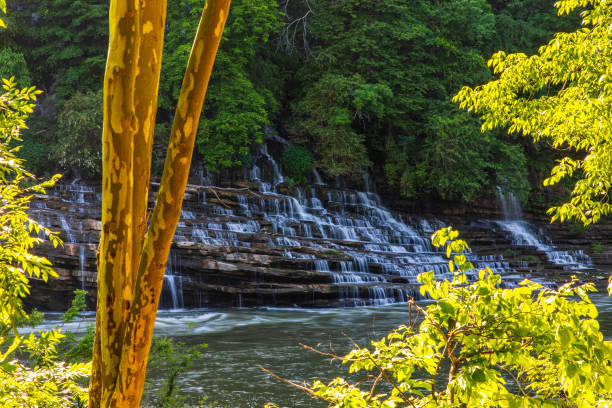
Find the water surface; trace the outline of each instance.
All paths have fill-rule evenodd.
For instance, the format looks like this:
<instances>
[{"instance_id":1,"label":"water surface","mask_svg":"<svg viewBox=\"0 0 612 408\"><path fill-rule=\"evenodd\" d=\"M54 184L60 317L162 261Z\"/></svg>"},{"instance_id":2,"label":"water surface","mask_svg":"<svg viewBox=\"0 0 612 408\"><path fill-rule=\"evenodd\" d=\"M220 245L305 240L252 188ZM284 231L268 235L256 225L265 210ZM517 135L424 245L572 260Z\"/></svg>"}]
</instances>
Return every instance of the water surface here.
<instances>
[{"instance_id":1,"label":"water surface","mask_svg":"<svg viewBox=\"0 0 612 408\"><path fill-rule=\"evenodd\" d=\"M293 408L324 408L326 404L311 398L300 390L278 382L259 369L260 365L284 378L298 383L320 379L325 382L337 376L347 377L347 367L336 362L330 365L330 359L303 348L299 343L307 344L325 352L334 351L341 356L351 349L353 344L368 345L371 340L378 340L394 328L408 322L408 305L393 305L388 306L321 309L281 309L277 308L221 309L207 309L176 311L160 311L155 325L155 336L168 336L190 345L208 343L208 348L179 381L180 393L188 396L193 403L206 394L210 401L217 401L219 407L240 408L262 407L266 402L276 402L280 407ZM602 294L592 294L591 298L600 312L599 320L605 336L612 337L612 298ZM82 331L94 321L91 316L83 320L65 325L64 330ZM58 321L47 321L49 327Z\"/></svg>"}]
</instances>

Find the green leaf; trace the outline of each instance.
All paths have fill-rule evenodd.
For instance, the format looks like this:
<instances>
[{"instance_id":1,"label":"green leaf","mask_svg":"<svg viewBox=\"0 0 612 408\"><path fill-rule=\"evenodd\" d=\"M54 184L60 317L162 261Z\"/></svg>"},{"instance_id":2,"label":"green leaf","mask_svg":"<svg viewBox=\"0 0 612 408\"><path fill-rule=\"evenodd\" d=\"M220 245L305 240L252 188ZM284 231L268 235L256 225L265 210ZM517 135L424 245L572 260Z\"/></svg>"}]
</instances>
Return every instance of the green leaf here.
<instances>
[{"instance_id":1,"label":"green leaf","mask_svg":"<svg viewBox=\"0 0 612 408\"><path fill-rule=\"evenodd\" d=\"M570 329L563 327L558 330L558 334L560 341L561 346L562 348L566 348L570 343L573 337L572 333L571 333Z\"/></svg>"},{"instance_id":2,"label":"green leaf","mask_svg":"<svg viewBox=\"0 0 612 408\"><path fill-rule=\"evenodd\" d=\"M472 374L472 379L477 383L482 383L486 381L486 377L484 372L482 369L478 368L474 370L474 371Z\"/></svg>"},{"instance_id":3,"label":"green leaf","mask_svg":"<svg viewBox=\"0 0 612 408\"><path fill-rule=\"evenodd\" d=\"M454 305L449 301L445 299L442 299L438 301L438 305L441 309L443 313L451 315L454 315L455 311L456 310Z\"/></svg>"},{"instance_id":4,"label":"green leaf","mask_svg":"<svg viewBox=\"0 0 612 408\"><path fill-rule=\"evenodd\" d=\"M573 378L577 372L578 368L576 364L569 362L566 366L566 374L568 378Z\"/></svg>"},{"instance_id":5,"label":"green leaf","mask_svg":"<svg viewBox=\"0 0 612 408\"><path fill-rule=\"evenodd\" d=\"M6 372L10 374L12 374L18 367L17 365L12 363L6 362L1 362L0 364L0 368Z\"/></svg>"}]
</instances>

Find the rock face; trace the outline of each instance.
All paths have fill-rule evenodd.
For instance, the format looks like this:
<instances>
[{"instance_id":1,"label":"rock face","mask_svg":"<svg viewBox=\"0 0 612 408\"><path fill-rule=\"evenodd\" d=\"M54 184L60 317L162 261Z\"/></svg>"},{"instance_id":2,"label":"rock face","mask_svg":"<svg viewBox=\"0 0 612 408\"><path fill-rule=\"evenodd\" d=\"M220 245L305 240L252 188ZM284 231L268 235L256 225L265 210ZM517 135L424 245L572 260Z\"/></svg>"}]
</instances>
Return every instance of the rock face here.
<instances>
[{"instance_id":1,"label":"rock face","mask_svg":"<svg viewBox=\"0 0 612 408\"><path fill-rule=\"evenodd\" d=\"M512 281L526 275L547 279L564 278L578 270L583 276L606 276L612 264L608 239L612 224L604 224L581 232L564 225L545 228L538 220L468 220L446 216L415 216L390 212L374 192L361 192L318 184L302 189L289 189L272 157L263 148L252 170L239 181L214 184L203 177L186 189L182 215L169 259L160 308L220 307L262 305L319 307L404 302L408 296L416 296L416 274L433 269L439 277L449 277L447 261L428 241L433 230L446 225L456 226L474 249L468 258L479 268L488 265ZM88 307L95 308L96 252L100 231L100 194L97 186L74 183L59 186L47 196L35 196L31 216L60 234L64 241L64 249L55 249L47 242L35 250L51 259L60 277L47 283L33 280L29 304L43 310L63 310L69 306L73 289L88 290ZM512 229L522 227L528 232L522 234Z\"/></svg>"}]
</instances>

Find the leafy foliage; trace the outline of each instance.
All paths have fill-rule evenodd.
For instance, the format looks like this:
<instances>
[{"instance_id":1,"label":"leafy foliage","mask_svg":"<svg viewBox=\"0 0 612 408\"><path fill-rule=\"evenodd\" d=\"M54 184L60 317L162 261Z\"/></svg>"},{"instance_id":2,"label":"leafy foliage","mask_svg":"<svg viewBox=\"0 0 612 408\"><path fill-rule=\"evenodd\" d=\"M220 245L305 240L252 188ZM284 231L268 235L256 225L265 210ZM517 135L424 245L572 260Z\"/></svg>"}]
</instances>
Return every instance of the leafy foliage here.
<instances>
[{"instance_id":1,"label":"leafy foliage","mask_svg":"<svg viewBox=\"0 0 612 408\"><path fill-rule=\"evenodd\" d=\"M304 18L291 18L291 34L304 36L303 50L307 55L297 69L299 85L292 94L295 100L288 126L293 140L310 148L318 159L317 165L331 175L357 176L373 166L375 173L385 177L384 191L409 197L430 196L468 201L487 193L502 179L517 187L517 193L525 195L529 188L526 178L524 151L514 139L496 133L478 134L478 124L453 107L450 100L460 84L476 84L491 79L483 56L497 37L497 13L504 11L513 18L519 7L493 7L485 0L455 0L442 2L393 0L367 3L355 0L339 2L322 0L317 2L290 2L289 15ZM465 174L451 182L448 174ZM303 28L303 35L295 26Z\"/></svg>"},{"instance_id":2,"label":"leafy foliage","mask_svg":"<svg viewBox=\"0 0 612 408\"><path fill-rule=\"evenodd\" d=\"M365 88L369 86L363 83L359 78L349 78L339 75L330 74L325 76L309 89L306 95L297 105L296 109L298 113L294 118L293 129L294 135L293 139L299 143L306 143L311 146L319 158L317 165L323 168L332 176L342 175L357 176L361 175L366 167L370 165L364 143L365 139L364 135L355 131L352 126L358 104L361 109L365 109L367 100L379 100L374 96L367 96ZM390 96L391 92L386 86L377 89L384 95ZM359 102L355 101L355 94L361 90Z\"/></svg>"},{"instance_id":3,"label":"leafy foliage","mask_svg":"<svg viewBox=\"0 0 612 408\"><path fill-rule=\"evenodd\" d=\"M275 110L276 103L270 92L258 86L251 72L259 70L258 55L262 53L271 33L280 28L280 16L276 0L255 1L251 0L240 0L232 2L232 10L226 26L217 57L198 131L197 144L205 165L215 171L225 167L239 166L249 161L250 145L263 141L262 126L269 123L269 114ZM191 42L203 3L199 0L169 1L168 12L168 26L165 41L162 69L164 73L160 87L160 106L168 112L176 104L179 86L191 48Z\"/></svg>"},{"instance_id":4,"label":"leafy foliage","mask_svg":"<svg viewBox=\"0 0 612 408\"><path fill-rule=\"evenodd\" d=\"M493 274L489 268L479 271L477 280L469 282L465 273L473 268L463 253L469 249L466 243L458 238L458 233L449 227L438 231L432 237L433 245L445 247L447 256L452 258L449 265L455 273L452 281L436 279L433 271L419 275L421 293L435 300L425 308L410 301L409 321L379 341L373 341L370 349L357 347L340 359L350 366L349 371L366 373L369 380L353 384L339 377L327 384L317 381L309 388L312 394L329 402L332 407L545 407L549 406L580 407L610 406L612 400L612 342L604 340L597 321L597 311L587 294L594 289L592 284L578 285L575 280L553 291L526 279L514 288L501 288L501 276Z\"/></svg>"},{"instance_id":5,"label":"leafy foliage","mask_svg":"<svg viewBox=\"0 0 612 408\"><path fill-rule=\"evenodd\" d=\"M56 144L51 149L50 156L61 168L72 170L75 175L89 177L101 175L101 161L102 155L100 137L102 130L103 119L102 98L102 91L101 91L82 93L78 92L68 100L64 102L57 118L58 131Z\"/></svg>"},{"instance_id":6,"label":"leafy foliage","mask_svg":"<svg viewBox=\"0 0 612 408\"><path fill-rule=\"evenodd\" d=\"M43 233L56 246L62 243L53 232L29 218L26 211L33 193L44 193L44 189L52 186L59 177L28 187L23 186L26 181L33 179L33 175L23 169L23 161L16 156L20 147L11 147L15 141L20 141L20 132L25 126L25 118L32 112L38 91L34 87L17 90L15 79L4 79L0 96L0 202L0 404L4 407L71 407L77 401L86 401L86 393L74 380L88 375L90 364L80 364L69 366L56 362L56 347L63 335L59 331L41 332L37 337L32 333L26 338L20 336L16 324L28 318L23 309L22 299L29 294L29 277L35 276L46 281L49 277L57 276L47 259L30 253L31 248L42 240L37 235ZM10 359L19 347L33 360L31 366Z\"/></svg>"},{"instance_id":7,"label":"leafy foliage","mask_svg":"<svg viewBox=\"0 0 612 408\"><path fill-rule=\"evenodd\" d=\"M100 0L84 1L60 0L42 0L35 2L20 1L14 14L18 17L18 22L9 25L8 34L24 53L35 83L47 90L49 94L54 93L59 100L65 100L78 90L82 92L99 89L102 83L107 44L107 28L104 23L108 14L106 2Z\"/></svg>"},{"instance_id":8,"label":"leafy foliage","mask_svg":"<svg viewBox=\"0 0 612 408\"><path fill-rule=\"evenodd\" d=\"M69 309L62 315L62 319L64 323L73 321L78 315L80 313L85 310L86 306L85 297L87 293L86 291L78 289L74 291L74 297L72 301Z\"/></svg>"},{"instance_id":9,"label":"leafy foliage","mask_svg":"<svg viewBox=\"0 0 612 408\"><path fill-rule=\"evenodd\" d=\"M38 91L33 88L18 90L13 78L7 80L3 78L3 92L0 96L0 195L3 199L0 203L0 294L0 327L7 329L15 325L15 319L24 317L21 299L29 293L27 278L24 273L38 277L46 281L49 276L56 276L47 259L33 255L28 251L42 240L36 236L32 236L31 232L37 233L42 230L57 247L60 242L56 235L27 216L26 210L32 194L36 192L44 192L44 189L53 185L58 176L49 181L26 188L21 187L27 177L33 177L22 166L22 160L16 157L19 147L10 147L13 141L20 141L20 130L24 127L27 114L32 111Z\"/></svg>"},{"instance_id":10,"label":"leafy foliage","mask_svg":"<svg viewBox=\"0 0 612 408\"><path fill-rule=\"evenodd\" d=\"M0 0L0 11L5 14L6 14L6 0ZM6 25L2 19L0 19L0 27L2 28L6 28Z\"/></svg>"},{"instance_id":11,"label":"leafy foliage","mask_svg":"<svg viewBox=\"0 0 612 408\"><path fill-rule=\"evenodd\" d=\"M155 408L168 408L182 406L187 398L176 395L177 380L180 376L186 370L193 365L195 359L199 358L202 352L207 348L207 344L202 344L186 347L184 343L178 342L166 337L155 338L152 344L148 366L148 371L165 372L165 377L162 381L161 387L154 393L150 392L145 396L145 400L149 400Z\"/></svg>"},{"instance_id":12,"label":"leafy foliage","mask_svg":"<svg viewBox=\"0 0 612 408\"><path fill-rule=\"evenodd\" d=\"M89 325L83 335L78 335L71 331L67 331L60 345L60 351L59 351L61 359L69 363L78 363L91 361L93 352L94 340L94 325Z\"/></svg>"},{"instance_id":13,"label":"leafy foliage","mask_svg":"<svg viewBox=\"0 0 612 408\"><path fill-rule=\"evenodd\" d=\"M570 201L549 210L553 220L573 219L588 224L595 222L612 210L608 197L612 181L612 151L610 147L611 119L608 107L612 101L612 80L610 71L612 52L608 45L612 37L612 7L608 2L599 0L566 0L555 3L560 15L580 7L590 6L582 13L583 28L569 33L559 33L535 55L497 53L492 56L488 63L499 78L484 85L473 88L465 87L454 97L461 107L473 111L481 116L483 132L498 127L507 128L509 133L521 133L531 137L536 141L545 140L555 148L576 152L561 159L552 170L549 178L544 181L544 185L555 185L565 178L576 177Z\"/></svg>"},{"instance_id":14,"label":"leafy foliage","mask_svg":"<svg viewBox=\"0 0 612 408\"><path fill-rule=\"evenodd\" d=\"M307 181L307 176L314 166L314 157L309 150L301 146L291 145L286 148L283 153L281 159L281 163L282 163L286 174L299 184L305 184Z\"/></svg>"},{"instance_id":15,"label":"leafy foliage","mask_svg":"<svg viewBox=\"0 0 612 408\"><path fill-rule=\"evenodd\" d=\"M551 149L541 145L535 148L502 132L477 133L478 124L449 103L461 84L475 85L492 79L484 58L500 48L531 53L556 31L573 31L578 25L576 14L555 19L552 0L448 0L387 0L380 2L321 0L264 1L234 0L217 60L197 137L199 155L205 166L214 171L248 164L253 145L263 140L263 126L275 127L279 133L313 152L319 169L331 176L341 175L358 180L365 170L374 174L381 193L464 201L495 192L494 186L514 187L515 193L525 198L530 188L539 193L542 175L548 173L553 164ZM41 0L36 2L13 0L14 12L5 18L9 28L0 38L1 50L19 50L24 56L32 81L49 92L46 101L37 109L31 132L25 135L23 155L38 172L53 172L58 164L80 177L97 177L97 148L87 136L57 128L65 101L100 90L106 47L106 2L100 1ZM158 126L169 126L202 3L198 0L169 0L159 100ZM166 146L159 142L153 154L162 156ZM447 175L451 173L466 174L451 183ZM83 151L70 151L73 146L87 146Z\"/></svg>"},{"instance_id":16,"label":"leafy foliage","mask_svg":"<svg viewBox=\"0 0 612 408\"><path fill-rule=\"evenodd\" d=\"M536 52L540 45L549 40L557 32L567 32L575 30L579 23L579 14L575 13L568 15L558 16L553 12L555 0L544 1L538 0L488 0L495 15L495 34L487 49L488 55L501 49L511 52L521 52L532 53Z\"/></svg>"},{"instance_id":17,"label":"leafy foliage","mask_svg":"<svg viewBox=\"0 0 612 408\"><path fill-rule=\"evenodd\" d=\"M460 112L433 115L429 121L428 136L424 142L420 160L416 165L413 175L415 184L426 187L420 189L430 192L436 191L438 195L445 199L460 199L467 202L476 198L483 190L483 186L494 184L498 186L508 186L518 195L525 195L529 188L526 176L527 161L521 145L512 145L493 137L481 137L472 119Z\"/></svg>"},{"instance_id":18,"label":"leafy foliage","mask_svg":"<svg viewBox=\"0 0 612 408\"><path fill-rule=\"evenodd\" d=\"M32 82L26 62L22 53L13 51L11 48L8 47L0 49L0 78L4 78L12 76L15 76L17 85L21 88L30 86Z\"/></svg>"}]
</instances>

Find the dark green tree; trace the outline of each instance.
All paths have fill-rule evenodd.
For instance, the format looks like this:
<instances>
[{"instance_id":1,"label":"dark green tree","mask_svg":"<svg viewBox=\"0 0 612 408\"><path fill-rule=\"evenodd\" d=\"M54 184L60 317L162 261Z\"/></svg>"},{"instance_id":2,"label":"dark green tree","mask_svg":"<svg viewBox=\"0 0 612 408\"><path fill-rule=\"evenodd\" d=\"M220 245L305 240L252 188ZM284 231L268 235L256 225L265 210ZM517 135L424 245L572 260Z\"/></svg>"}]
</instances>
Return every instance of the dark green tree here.
<instances>
[{"instance_id":1,"label":"dark green tree","mask_svg":"<svg viewBox=\"0 0 612 408\"><path fill-rule=\"evenodd\" d=\"M270 91L258 83L259 77L251 72L262 70L262 54L267 51L269 37L280 30L280 12L276 1L234 0L216 61L198 131L197 145L205 165L212 170L239 165L248 162L251 145L263 140L263 125L270 123L270 116L279 106ZM160 85L160 107L168 111L176 104L179 81L182 79L184 66L191 47L190 43L197 21L197 8L201 5L199 0L178 1L170 0L168 7L168 17L169 25L166 36L162 71L166 73Z\"/></svg>"},{"instance_id":2,"label":"dark green tree","mask_svg":"<svg viewBox=\"0 0 612 408\"><path fill-rule=\"evenodd\" d=\"M102 0L43 0L32 2L18 0L11 4L15 9L15 24L9 25L8 36L24 53L35 84L45 90L48 95L55 94L57 99L64 100L77 91L98 90L102 84L107 44L107 27L108 3Z\"/></svg>"},{"instance_id":3,"label":"dark green tree","mask_svg":"<svg viewBox=\"0 0 612 408\"><path fill-rule=\"evenodd\" d=\"M319 164L328 174L356 176L370 166L372 157L376 158L376 165L384 171L389 186L400 188L404 195L412 196L430 188L429 180L416 176L417 167L429 158L424 153L424 144L437 136L433 132L438 126L428 122L453 121L459 112L447 106L453 91L464 82L471 83L488 78L488 72L478 49L494 31L494 17L485 0L454 1L438 4L433 2L396 0L374 3L350 0L341 2L323 1L309 4L312 12L304 22L308 45L306 62L298 75L302 80L302 92L293 108L292 127L296 142L309 141L319 160ZM469 128L460 132L478 134L473 121L454 121ZM474 173L483 172L479 167L466 159L463 165ZM443 191L444 183L434 187L440 195L454 196L453 192ZM474 177L478 192L482 187L484 176ZM308 15L307 9L296 10L294 15ZM433 167L434 161L425 165ZM459 33L456 26L463 27Z\"/></svg>"},{"instance_id":4,"label":"dark green tree","mask_svg":"<svg viewBox=\"0 0 612 408\"><path fill-rule=\"evenodd\" d=\"M101 175L101 161L102 153L100 137L102 131L103 117L102 104L103 106L102 89L96 92L76 93L68 100L62 104L61 109L57 117L57 138L51 149L50 158L64 170L70 170L75 177L85 177L89 178Z\"/></svg>"},{"instance_id":5,"label":"dark green tree","mask_svg":"<svg viewBox=\"0 0 612 408\"><path fill-rule=\"evenodd\" d=\"M0 78L9 78L14 76L18 86L22 88L28 87L32 85L32 81L30 75L26 62L22 53L14 51L11 48L8 47L0 49Z\"/></svg>"}]
</instances>

